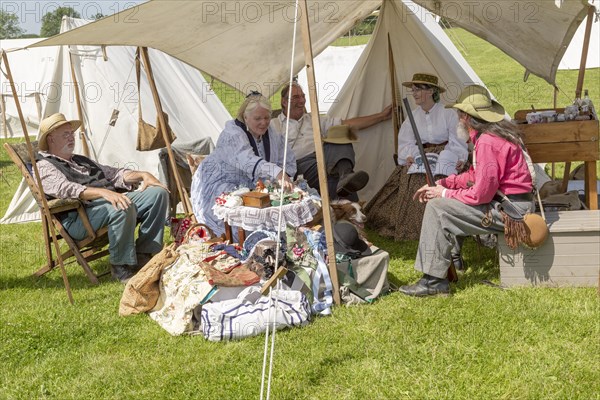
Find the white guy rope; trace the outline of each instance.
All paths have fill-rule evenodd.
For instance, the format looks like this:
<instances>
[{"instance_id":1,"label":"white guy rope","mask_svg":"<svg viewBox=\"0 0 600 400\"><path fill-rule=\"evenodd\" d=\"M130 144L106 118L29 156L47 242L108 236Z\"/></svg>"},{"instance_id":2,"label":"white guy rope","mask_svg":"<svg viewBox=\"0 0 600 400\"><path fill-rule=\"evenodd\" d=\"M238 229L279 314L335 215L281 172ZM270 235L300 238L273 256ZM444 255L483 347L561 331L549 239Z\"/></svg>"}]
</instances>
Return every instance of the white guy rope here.
<instances>
[{"instance_id":1,"label":"white guy rope","mask_svg":"<svg viewBox=\"0 0 600 400\"><path fill-rule=\"evenodd\" d=\"M271 346L269 360L269 367L266 399L270 400L270 392L272 377L276 327L276 308L279 302L275 301L274 307L271 307L272 303L272 288L269 289L269 309L267 325L265 336L265 345L263 359L260 399L263 400L267 352L269 329L269 324L272 323L272 331ZM274 271L278 268L279 262L279 256L281 245L281 226L283 215L282 209L284 197L283 182L286 172L288 143L289 137L289 111L286 116L285 141L283 164L282 179L280 183L281 188L279 210L277 232L277 242ZM290 109L291 99L290 92L292 88L293 78L293 70L298 18L299 0L295 0L295 14L292 41L292 47L290 63L290 72L287 110ZM277 279L277 287L279 290L281 283Z\"/></svg>"}]
</instances>

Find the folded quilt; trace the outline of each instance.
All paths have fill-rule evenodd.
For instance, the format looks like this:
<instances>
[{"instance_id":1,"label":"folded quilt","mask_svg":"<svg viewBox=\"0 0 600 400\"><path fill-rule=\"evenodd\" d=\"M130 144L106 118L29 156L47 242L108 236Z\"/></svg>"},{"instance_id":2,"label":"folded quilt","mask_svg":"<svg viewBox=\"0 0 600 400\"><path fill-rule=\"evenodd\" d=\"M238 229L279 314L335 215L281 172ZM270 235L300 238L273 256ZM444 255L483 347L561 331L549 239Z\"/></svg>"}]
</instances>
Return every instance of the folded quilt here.
<instances>
[{"instance_id":1,"label":"folded quilt","mask_svg":"<svg viewBox=\"0 0 600 400\"><path fill-rule=\"evenodd\" d=\"M265 296L260 296L260 286L250 286L240 293L236 299L204 304L201 313L201 321L202 331L205 338L212 341L233 340L258 335L265 331L268 323L271 330L273 326L277 329L294 326L304 326L309 322L310 314L310 307L306 298L301 292L290 290L273 290L271 299Z\"/></svg>"}]
</instances>

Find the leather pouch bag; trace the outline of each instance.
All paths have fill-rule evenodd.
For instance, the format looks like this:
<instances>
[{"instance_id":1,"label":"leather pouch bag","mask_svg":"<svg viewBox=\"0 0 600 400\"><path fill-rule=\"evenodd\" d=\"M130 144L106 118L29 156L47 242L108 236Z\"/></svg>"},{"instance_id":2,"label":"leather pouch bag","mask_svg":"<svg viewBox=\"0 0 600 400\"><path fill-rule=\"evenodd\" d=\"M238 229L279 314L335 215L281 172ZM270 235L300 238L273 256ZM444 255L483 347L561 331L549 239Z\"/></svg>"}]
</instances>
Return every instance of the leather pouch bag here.
<instances>
[{"instance_id":1,"label":"leather pouch bag","mask_svg":"<svg viewBox=\"0 0 600 400\"><path fill-rule=\"evenodd\" d=\"M140 84L141 66L138 52L136 55L136 73L138 89L138 101L139 117L138 132L136 150L141 151L148 151L160 149L166 147L166 143L162 131L158 127L160 127L160 121L157 115L157 119L156 126L154 126L144 121L142 116L141 95ZM169 143L172 143L176 138L176 136L168 124L168 115L163 112L164 119L167 127L168 137Z\"/></svg>"}]
</instances>

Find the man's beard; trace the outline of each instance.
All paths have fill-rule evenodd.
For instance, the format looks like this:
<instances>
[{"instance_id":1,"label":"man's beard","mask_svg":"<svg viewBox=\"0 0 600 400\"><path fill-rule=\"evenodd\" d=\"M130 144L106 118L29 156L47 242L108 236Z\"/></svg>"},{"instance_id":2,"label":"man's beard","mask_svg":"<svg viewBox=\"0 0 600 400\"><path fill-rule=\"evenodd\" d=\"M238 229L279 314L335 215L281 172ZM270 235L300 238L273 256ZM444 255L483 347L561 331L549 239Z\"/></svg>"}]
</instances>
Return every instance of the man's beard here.
<instances>
[{"instance_id":1,"label":"man's beard","mask_svg":"<svg viewBox=\"0 0 600 400\"><path fill-rule=\"evenodd\" d=\"M457 128L457 135L458 139L466 143L470 140L470 136L469 131L466 125L463 121L459 121Z\"/></svg>"}]
</instances>

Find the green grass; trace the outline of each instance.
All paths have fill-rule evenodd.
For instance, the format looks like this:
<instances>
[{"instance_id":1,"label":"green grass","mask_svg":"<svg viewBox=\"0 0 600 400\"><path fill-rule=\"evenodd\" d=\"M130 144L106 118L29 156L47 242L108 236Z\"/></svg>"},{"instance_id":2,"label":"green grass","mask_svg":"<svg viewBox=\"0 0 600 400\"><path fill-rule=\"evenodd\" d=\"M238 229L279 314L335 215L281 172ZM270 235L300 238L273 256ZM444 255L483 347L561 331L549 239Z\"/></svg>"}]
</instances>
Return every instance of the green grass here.
<instances>
[{"instance_id":1,"label":"green grass","mask_svg":"<svg viewBox=\"0 0 600 400\"><path fill-rule=\"evenodd\" d=\"M600 399L600 302L595 288L572 289L526 288L503 290L481 283L486 280L498 283L499 273L494 250L482 249L469 240L463 249L468 269L450 298L414 299L393 293L368 306L336 307L332 317L316 318L308 327L277 332L271 396L277 399ZM31 224L0 226L0 399L134 399L141 398L164 399L244 399L259 398L264 336L228 343L209 343L201 337L172 337L145 315L123 318L118 316L118 306L123 286L104 277L99 287L91 285L77 265L67 267L76 305L69 305L58 270L34 279L31 275L43 261L40 224ZM520 69L481 41L465 35L470 63L486 82L500 82L508 89ZM412 282L420 276L412 269L417 242L393 242L369 232L370 239L391 254L389 280L397 284ZM0 215L4 213L21 178L2 148L0 152ZM504 90L499 98L510 111L529 106L530 101L515 101L520 96ZM108 260L98 260L91 265L98 270L107 270ZM598 74L592 71L586 80Z\"/></svg>"}]
</instances>

